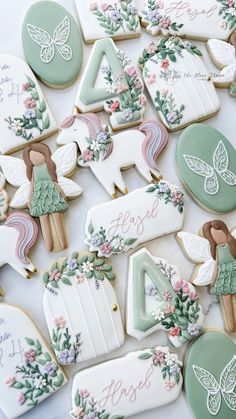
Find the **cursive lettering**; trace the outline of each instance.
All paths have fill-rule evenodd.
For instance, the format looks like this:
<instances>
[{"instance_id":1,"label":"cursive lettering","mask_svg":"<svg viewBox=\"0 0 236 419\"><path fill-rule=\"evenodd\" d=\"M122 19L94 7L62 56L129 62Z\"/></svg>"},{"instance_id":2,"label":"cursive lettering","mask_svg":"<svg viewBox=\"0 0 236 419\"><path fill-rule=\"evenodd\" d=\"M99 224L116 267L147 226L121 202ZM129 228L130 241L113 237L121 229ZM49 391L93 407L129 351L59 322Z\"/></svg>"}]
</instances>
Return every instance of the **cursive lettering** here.
<instances>
[{"instance_id":1,"label":"cursive lettering","mask_svg":"<svg viewBox=\"0 0 236 419\"><path fill-rule=\"evenodd\" d=\"M17 339L17 343L18 347L17 351L15 348L15 344L13 338L11 342L12 348L12 352L9 352L8 355L9 358L13 358L17 355L19 355L22 363L23 361L23 357L22 355L24 351L24 348L21 347L21 344L20 339Z\"/></svg>"},{"instance_id":2,"label":"cursive lettering","mask_svg":"<svg viewBox=\"0 0 236 419\"><path fill-rule=\"evenodd\" d=\"M131 385L127 387L124 386L122 379L117 381L112 379L109 385L105 387L100 391L106 395L99 400L98 404L100 408L104 408L109 400L113 406L118 404L122 398L127 398L129 402L133 403L136 400L138 391L140 391L145 388L148 389L151 384L151 377L154 371L154 367L150 366L146 372L144 378L139 381L137 385Z\"/></svg>"},{"instance_id":3,"label":"cursive lettering","mask_svg":"<svg viewBox=\"0 0 236 419\"><path fill-rule=\"evenodd\" d=\"M152 205L151 209L146 210L144 214L140 215L132 215L130 210L124 212L120 212L117 218L112 220L110 223L110 228L108 229L108 233L110 236L114 236L119 233L126 234L128 233L131 227L135 227L135 231L133 234L139 236L143 234L145 226L145 222L150 219L156 217L159 211L159 204L156 198Z\"/></svg>"},{"instance_id":4,"label":"cursive lettering","mask_svg":"<svg viewBox=\"0 0 236 419\"><path fill-rule=\"evenodd\" d=\"M2 344L6 341L10 339L12 335L11 334L10 332L5 332L1 335L0 336L0 344Z\"/></svg>"},{"instance_id":5,"label":"cursive lettering","mask_svg":"<svg viewBox=\"0 0 236 419\"><path fill-rule=\"evenodd\" d=\"M180 18L186 16L188 17L190 21L192 21L196 19L201 15L205 15L206 18L209 18L213 16L217 10L217 5L212 6L208 9L194 9L190 7L190 2L182 1L183 0L180 1L172 2L169 7L165 8L165 13L168 15L174 14L175 18Z\"/></svg>"},{"instance_id":6,"label":"cursive lettering","mask_svg":"<svg viewBox=\"0 0 236 419\"><path fill-rule=\"evenodd\" d=\"M15 89L15 85L12 81L11 86L11 91L8 95L9 98L13 96L16 96L16 102L18 105L20 101L20 97L23 93L22 89L20 89L19 85L17 82L16 87Z\"/></svg>"},{"instance_id":7,"label":"cursive lettering","mask_svg":"<svg viewBox=\"0 0 236 419\"><path fill-rule=\"evenodd\" d=\"M4 65L0 65L0 70L3 70L1 71L6 70L10 69L10 66L6 64L2 64Z\"/></svg>"}]
</instances>

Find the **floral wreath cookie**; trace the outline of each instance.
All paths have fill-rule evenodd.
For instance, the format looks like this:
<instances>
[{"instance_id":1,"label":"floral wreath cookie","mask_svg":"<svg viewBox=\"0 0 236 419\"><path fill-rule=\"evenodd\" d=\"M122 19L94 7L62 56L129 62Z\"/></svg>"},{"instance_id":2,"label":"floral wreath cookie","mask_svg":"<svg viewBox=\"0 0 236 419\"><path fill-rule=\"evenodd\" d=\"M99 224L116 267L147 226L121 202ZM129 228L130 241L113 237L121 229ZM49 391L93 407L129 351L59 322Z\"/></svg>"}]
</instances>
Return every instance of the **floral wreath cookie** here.
<instances>
[{"instance_id":1,"label":"floral wreath cookie","mask_svg":"<svg viewBox=\"0 0 236 419\"><path fill-rule=\"evenodd\" d=\"M26 145L32 142L40 141L56 133L57 131L57 126L53 116L45 99L42 91L33 73L26 63L16 57L9 55L0 55L0 79L2 79L0 93L0 150L2 154L7 154L12 153L22 148Z\"/></svg>"},{"instance_id":2,"label":"floral wreath cookie","mask_svg":"<svg viewBox=\"0 0 236 419\"><path fill-rule=\"evenodd\" d=\"M67 383L67 378L62 369L59 365L41 333L27 314L21 308L9 304L1 303L0 308L1 348L1 374L0 387L1 399L0 406L4 413L9 418L15 418L27 412L52 395Z\"/></svg>"},{"instance_id":3,"label":"floral wreath cookie","mask_svg":"<svg viewBox=\"0 0 236 419\"><path fill-rule=\"evenodd\" d=\"M124 332L118 303L115 292L110 282L115 279L115 275L110 264L103 258L96 257L95 254L80 254L74 251L71 256L56 261L43 275L43 281L45 288L43 300L43 304L45 316L54 351L60 364L74 364L106 354L120 347L124 342Z\"/></svg>"},{"instance_id":4,"label":"floral wreath cookie","mask_svg":"<svg viewBox=\"0 0 236 419\"><path fill-rule=\"evenodd\" d=\"M144 50L139 62L143 70L144 81L153 103L164 125L171 131L178 130L197 121L210 118L218 112L220 107L220 103L213 84L210 79L210 75L202 59L202 53L195 45L178 37L170 36L161 38L158 44L152 43ZM201 99L204 97L204 105Z\"/></svg>"},{"instance_id":5,"label":"floral wreath cookie","mask_svg":"<svg viewBox=\"0 0 236 419\"><path fill-rule=\"evenodd\" d=\"M157 158L166 146L168 141L168 134L163 124L157 121L146 121L136 129L123 131L115 135L111 134L108 126L103 127L99 119L96 114L76 114L66 118L61 125L61 132L57 139L57 145L67 144L72 142L76 142L81 153L77 163L83 167L90 167L94 174L107 191L113 198L117 198L117 189L124 194L129 192L124 182L122 174L122 169L127 169L136 165L138 171L145 179L149 183L160 178L160 173L156 161Z\"/></svg>"},{"instance_id":6,"label":"floral wreath cookie","mask_svg":"<svg viewBox=\"0 0 236 419\"><path fill-rule=\"evenodd\" d=\"M132 352L123 357L109 361L81 371L74 376L72 388L72 409L70 413L71 417L77 419L81 417L93 418L124 419L132 415L168 404L177 399L181 391L183 381L181 372L182 362L178 359L178 355L171 352L168 347L157 346L156 348L150 348L136 352Z\"/></svg>"},{"instance_id":7,"label":"floral wreath cookie","mask_svg":"<svg viewBox=\"0 0 236 419\"><path fill-rule=\"evenodd\" d=\"M146 0L139 13L141 18L141 22L152 35L157 35L161 33L165 35L169 34L183 36L190 38L204 40L212 38L227 40L236 25L236 4L235 0L197 0L190 0L187 2L184 0L177 1L169 0Z\"/></svg>"},{"instance_id":8,"label":"floral wreath cookie","mask_svg":"<svg viewBox=\"0 0 236 419\"><path fill-rule=\"evenodd\" d=\"M92 43L96 40L101 38L110 37L116 40L121 40L139 37L141 33L139 18L135 0L109 0L105 2L101 0L94 1L90 0L82 0L84 1L75 0L75 2L85 42L88 43Z\"/></svg>"},{"instance_id":9,"label":"floral wreath cookie","mask_svg":"<svg viewBox=\"0 0 236 419\"><path fill-rule=\"evenodd\" d=\"M136 68L124 52L118 49L111 38L98 40L94 44L79 85L77 95L75 101L75 105L80 112L97 112L104 109L107 113L111 114L110 118L110 122L113 129L117 130L140 124L142 121L146 106L146 98L143 92L144 88L142 80L139 76Z\"/></svg>"}]
</instances>

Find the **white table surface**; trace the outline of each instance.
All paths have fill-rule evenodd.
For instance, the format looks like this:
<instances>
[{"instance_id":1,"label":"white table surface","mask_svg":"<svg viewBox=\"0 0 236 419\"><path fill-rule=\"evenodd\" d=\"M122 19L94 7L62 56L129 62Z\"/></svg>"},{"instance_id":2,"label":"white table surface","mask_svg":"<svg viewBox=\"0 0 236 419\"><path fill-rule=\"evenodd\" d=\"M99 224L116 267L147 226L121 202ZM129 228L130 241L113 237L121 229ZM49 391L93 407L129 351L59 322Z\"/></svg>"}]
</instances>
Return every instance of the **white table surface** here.
<instances>
[{"instance_id":1,"label":"white table surface","mask_svg":"<svg viewBox=\"0 0 236 419\"><path fill-rule=\"evenodd\" d=\"M125 354L130 351L160 344L167 344L167 338L163 332L159 332L141 341L127 337L125 344L121 349L107 356L98 358L94 361L82 363L78 366L65 368L71 378L68 385L22 417L26 419L65 419L69 417L68 413L71 407L71 398L70 393L73 374L77 371L95 363ZM79 199L72 202L69 209L65 215L65 221L69 242L69 248L64 254L70 254L71 251L84 249L84 226L87 209L92 206L110 200L108 195L88 168L78 168L73 178L84 188L84 193ZM34 276L32 281L26 280L9 267L1 268L0 277L1 285L6 293L6 301L19 304L29 311L45 335L49 338L42 308L42 302L43 290L40 273ZM29 6L35 2L34 0L2 0L0 16L0 53L12 54L24 59L21 39L21 25L25 14ZM222 106L218 115L206 122L219 130L236 146L236 100L230 97L227 90L218 90ZM185 259L174 237L170 236L147 243L146 246L154 255L166 258L170 262L180 266L183 278L188 279L194 266ZM204 222L217 217L225 221L230 228L236 225L236 212L222 216L214 216L198 206L186 192L185 197L186 216L184 230L197 233ZM71 113L77 88L77 82L69 88L61 91L55 90L42 86L49 103L58 123ZM166 417L173 419L179 418L190 419L192 415L182 394L176 402L155 410L135 415L135 419L162 419ZM175 184L180 184L176 169L175 158L175 150L180 132L170 135L169 144L162 157L158 159L158 164L164 177ZM115 286L124 318L125 317L128 253L112 258L112 263L117 274ZM148 35L143 32L141 39L119 42L118 46L126 52L136 63L143 48L153 39ZM38 242L31 254L31 258L42 273L57 255L47 253L40 236ZM206 318L205 326L223 329L223 324L219 304L213 304ZM145 182L133 169L125 173L124 177L130 190L144 186ZM73 0L56 0L61 4L65 6L78 21ZM215 298L208 295L206 290L201 290L200 294L206 311ZM156 113L149 99L148 107L146 111L146 118L156 118ZM204 55L206 62L210 69L214 68L211 63L203 43L198 43ZM87 61L92 46L84 46L83 67ZM56 150L55 137L46 141L52 148ZM101 113L103 122L107 121L106 113ZM182 348L178 353L183 357L186 348ZM137 4L142 4L143 0L138 0ZM0 419L5 417L0 411Z\"/></svg>"}]
</instances>

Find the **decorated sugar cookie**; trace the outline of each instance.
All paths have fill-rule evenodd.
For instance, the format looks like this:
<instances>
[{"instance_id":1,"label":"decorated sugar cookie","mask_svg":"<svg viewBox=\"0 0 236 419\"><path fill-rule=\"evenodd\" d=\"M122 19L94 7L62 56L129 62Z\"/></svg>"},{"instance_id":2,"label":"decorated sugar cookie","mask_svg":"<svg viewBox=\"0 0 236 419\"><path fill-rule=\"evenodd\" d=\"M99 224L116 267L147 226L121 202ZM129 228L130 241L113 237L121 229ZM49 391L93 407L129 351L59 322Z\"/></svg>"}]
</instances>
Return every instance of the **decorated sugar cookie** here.
<instances>
[{"instance_id":1,"label":"decorated sugar cookie","mask_svg":"<svg viewBox=\"0 0 236 419\"><path fill-rule=\"evenodd\" d=\"M72 418L82 417L120 419L124 419L132 415L168 404L177 399L180 393L182 385L182 375L181 371L182 363L178 358L177 354L171 353L168 347L157 346L158 347L130 353L126 356L103 363L79 372L74 377L72 389L72 409L70 413Z\"/></svg>"},{"instance_id":2,"label":"decorated sugar cookie","mask_svg":"<svg viewBox=\"0 0 236 419\"><path fill-rule=\"evenodd\" d=\"M177 165L180 176L184 184L195 200L205 208L217 213L225 213L236 209L236 151L231 143L218 131L209 125L200 124L196 124L189 127L181 134L177 144L176 157Z\"/></svg>"},{"instance_id":3,"label":"decorated sugar cookie","mask_svg":"<svg viewBox=\"0 0 236 419\"><path fill-rule=\"evenodd\" d=\"M192 281L194 285L203 286L210 285L214 293L220 297L225 323L225 329L230 332L236 331L236 313L235 309L236 287L236 229L231 233L226 224L222 221L217 220L205 223L202 231L203 237L194 234L183 232L178 233L177 237L180 243L190 260L198 265L193 275Z\"/></svg>"},{"instance_id":4,"label":"decorated sugar cookie","mask_svg":"<svg viewBox=\"0 0 236 419\"><path fill-rule=\"evenodd\" d=\"M82 0L84 1L75 0L75 3L83 33L84 39L86 43L92 43L99 38L111 37L116 40L121 40L139 37L141 32L138 13L135 0L109 0L106 2L99 0L95 2L90 0Z\"/></svg>"},{"instance_id":5,"label":"decorated sugar cookie","mask_svg":"<svg viewBox=\"0 0 236 419\"><path fill-rule=\"evenodd\" d=\"M8 212L9 202L9 196L5 189L4 190L5 183L5 179L2 173L0 173L0 222L1 222L5 221L7 212Z\"/></svg>"},{"instance_id":6,"label":"decorated sugar cookie","mask_svg":"<svg viewBox=\"0 0 236 419\"><path fill-rule=\"evenodd\" d=\"M65 249L67 246L62 217L62 213L68 209L67 199L73 199L77 197L82 193L82 189L74 182L66 177L71 175L76 166L77 156L77 149L76 144L72 143L60 148L52 156L48 145L42 144L33 144L25 148L23 154L23 160L14 157L0 156L0 165L7 181L13 186L18 188L18 189L9 205L13 208L29 208L29 212L32 217L39 217L45 245L48 251L56 251Z\"/></svg>"},{"instance_id":7,"label":"decorated sugar cookie","mask_svg":"<svg viewBox=\"0 0 236 419\"><path fill-rule=\"evenodd\" d=\"M165 260L158 257L153 257L144 247L130 256L128 284L127 307L127 333L132 336L138 339L142 339L159 330L164 330L168 332L168 336L172 344L177 347L199 336L203 328L203 311L197 295L193 286L181 278L180 272L176 266L170 264Z\"/></svg>"},{"instance_id":8,"label":"decorated sugar cookie","mask_svg":"<svg viewBox=\"0 0 236 419\"><path fill-rule=\"evenodd\" d=\"M168 0L143 0L143 5L140 9L141 22L152 35L157 35L161 33L165 35L169 33L173 35L177 34L182 37L184 35L190 38L203 40L213 38L227 40L236 25L236 4L234 0L197 0L199 1L191 0L187 1L183 0L178 1Z\"/></svg>"},{"instance_id":9,"label":"decorated sugar cookie","mask_svg":"<svg viewBox=\"0 0 236 419\"><path fill-rule=\"evenodd\" d=\"M39 330L30 318L21 308L8 304L0 303L0 333L1 337L0 346L0 363L1 371L0 390L1 396L0 407L8 419L13 419L25 413L36 406L48 397L52 395L67 383L67 378L60 366L58 364L44 338L41 334Z\"/></svg>"},{"instance_id":10,"label":"decorated sugar cookie","mask_svg":"<svg viewBox=\"0 0 236 419\"><path fill-rule=\"evenodd\" d=\"M127 195L116 200L99 205L89 209L86 219L85 230L86 237L85 242L89 248L89 250L98 252L98 256L103 256L108 257L111 255L120 254L145 242L178 231L182 228L184 220L184 201L183 194L179 188L167 181L163 180L156 184L145 187L134 191Z\"/></svg>"},{"instance_id":11,"label":"decorated sugar cookie","mask_svg":"<svg viewBox=\"0 0 236 419\"><path fill-rule=\"evenodd\" d=\"M38 1L31 6L27 12L23 22L22 31L22 39L25 56L27 61L33 70L42 81L51 87L58 88L64 88L72 84L77 78L82 63L83 55L83 49L81 35L77 25L72 15L63 7L57 3L52 1Z\"/></svg>"},{"instance_id":12,"label":"decorated sugar cookie","mask_svg":"<svg viewBox=\"0 0 236 419\"><path fill-rule=\"evenodd\" d=\"M112 266L103 258L99 258L92 254L79 254L75 251L71 256L61 259L50 266L49 270L44 273L43 280L45 287L43 302L45 316L52 342L52 345L59 363L64 364L74 364L106 354L122 346L124 339L124 332L117 298L110 281L114 280L115 275L112 270Z\"/></svg>"},{"instance_id":13,"label":"decorated sugar cookie","mask_svg":"<svg viewBox=\"0 0 236 419\"><path fill-rule=\"evenodd\" d=\"M3 154L8 154L22 148L26 145L32 142L39 141L56 133L57 131L57 125L46 101L42 91L33 73L26 63L17 57L9 55L0 55L0 77L1 81L0 94L0 152Z\"/></svg>"},{"instance_id":14,"label":"decorated sugar cookie","mask_svg":"<svg viewBox=\"0 0 236 419\"><path fill-rule=\"evenodd\" d=\"M97 112L103 109L110 114L110 121L113 129L122 129L129 126L137 125L143 120L143 116L146 106L146 98L143 92L144 87L142 81L137 72L136 68L132 62L123 51L119 50L113 41L109 38L99 40L94 43L93 47L78 88L75 104L79 111L84 113L89 112Z\"/></svg>"},{"instance_id":15,"label":"decorated sugar cookie","mask_svg":"<svg viewBox=\"0 0 236 419\"><path fill-rule=\"evenodd\" d=\"M184 376L187 401L191 409L193 414L196 419L212 419L215 417L218 419L234 419L236 410L235 398L236 354L236 347L234 342L227 336L222 333L214 331L208 331L196 339L193 343L187 353L185 364Z\"/></svg>"},{"instance_id":16,"label":"decorated sugar cookie","mask_svg":"<svg viewBox=\"0 0 236 419\"><path fill-rule=\"evenodd\" d=\"M122 177L121 170L136 166L141 175L149 182L160 177L160 172L156 163L156 159L166 146L168 141L168 133L164 126L158 121L147 121L140 125L138 129L124 131L116 135L111 135L108 125L104 128L96 114L76 114L65 119L61 126L61 132L57 139L57 145L66 144L76 141L79 147L81 154L78 160L78 164L83 167L90 167L93 172L109 194L114 198L117 196L116 188L124 194L129 192Z\"/></svg>"},{"instance_id":17,"label":"decorated sugar cookie","mask_svg":"<svg viewBox=\"0 0 236 419\"><path fill-rule=\"evenodd\" d=\"M217 113L220 107L220 103L208 71L203 61L201 51L193 44L178 37L169 36L161 39L158 44L152 43L144 49L143 53L139 61L143 69L143 75L146 87L161 120L170 131L178 130L197 121L207 119Z\"/></svg>"}]
</instances>

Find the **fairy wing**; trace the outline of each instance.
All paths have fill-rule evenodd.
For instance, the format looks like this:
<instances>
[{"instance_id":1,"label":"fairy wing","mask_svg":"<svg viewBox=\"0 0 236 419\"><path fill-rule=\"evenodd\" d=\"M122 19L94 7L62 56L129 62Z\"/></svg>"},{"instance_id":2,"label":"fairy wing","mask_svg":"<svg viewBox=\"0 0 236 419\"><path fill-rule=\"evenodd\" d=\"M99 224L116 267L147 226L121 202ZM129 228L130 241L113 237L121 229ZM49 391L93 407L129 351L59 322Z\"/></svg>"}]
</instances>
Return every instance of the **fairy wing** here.
<instances>
[{"instance_id":1,"label":"fairy wing","mask_svg":"<svg viewBox=\"0 0 236 419\"><path fill-rule=\"evenodd\" d=\"M83 193L83 189L80 186L70 179L69 179L62 176L58 177L58 182L65 194L67 198L72 199L76 198L79 196Z\"/></svg>"},{"instance_id":2,"label":"fairy wing","mask_svg":"<svg viewBox=\"0 0 236 419\"><path fill-rule=\"evenodd\" d=\"M212 257L209 259L200 266L199 269L196 270L196 274L194 274L194 278L192 282L194 285L201 286L206 286L211 284L212 280L215 270L216 263L214 259Z\"/></svg>"},{"instance_id":3,"label":"fairy wing","mask_svg":"<svg viewBox=\"0 0 236 419\"><path fill-rule=\"evenodd\" d=\"M213 39L209 40L208 40L207 44L211 54L212 55L215 62L221 67L229 66L233 65L236 66L235 50L234 46L228 43L221 40Z\"/></svg>"},{"instance_id":4,"label":"fairy wing","mask_svg":"<svg viewBox=\"0 0 236 419\"><path fill-rule=\"evenodd\" d=\"M49 33L41 28L31 24L27 24L27 29L30 36L33 41L37 44L41 46L40 56L41 60L45 63L49 63L54 57L55 53L55 49L53 43L53 41Z\"/></svg>"},{"instance_id":5,"label":"fairy wing","mask_svg":"<svg viewBox=\"0 0 236 419\"><path fill-rule=\"evenodd\" d=\"M211 254L210 247L208 240L203 237L191 233L185 232L182 231L177 234L177 238L180 240L186 254L191 261L195 263L202 263L207 261L212 258Z\"/></svg>"},{"instance_id":6,"label":"fairy wing","mask_svg":"<svg viewBox=\"0 0 236 419\"><path fill-rule=\"evenodd\" d=\"M236 176L232 171L228 170L229 160L227 149L222 141L220 141L213 155L213 164L216 171L226 184L232 186L236 185Z\"/></svg>"},{"instance_id":7,"label":"fairy wing","mask_svg":"<svg viewBox=\"0 0 236 419\"><path fill-rule=\"evenodd\" d=\"M236 384L236 356L233 356L232 360L227 364L223 371L221 375L220 382L221 391L224 399L226 403L231 410L236 411L236 394L234 391Z\"/></svg>"},{"instance_id":8,"label":"fairy wing","mask_svg":"<svg viewBox=\"0 0 236 419\"><path fill-rule=\"evenodd\" d=\"M59 24L56 28L53 34L53 41L60 54L64 60L69 61L72 57L72 50L70 46L65 43L69 40L70 32L70 21L67 15L65 18Z\"/></svg>"},{"instance_id":9,"label":"fairy wing","mask_svg":"<svg viewBox=\"0 0 236 419\"><path fill-rule=\"evenodd\" d=\"M213 415L217 415L220 409L221 403L222 397L221 399L220 386L219 384L215 378L210 372L205 369L195 365L193 365L193 369L195 376L204 389L207 391L207 405L209 412Z\"/></svg>"},{"instance_id":10,"label":"fairy wing","mask_svg":"<svg viewBox=\"0 0 236 419\"><path fill-rule=\"evenodd\" d=\"M213 195L217 193L219 189L219 183L213 167L212 167L200 158L190 155L184 154L183 156L190 170L200 176L205 178L204 187L206 193Z\"/></svg>"},{"instance_id":11,"label":"fairy wing","mask_svg":"<svg viewBox=\"0 0 236 419\"><path fill-rule=\"evenodd\" d=\"M26 174L26 167L24 161L20 159L14 157L8 156L0 156L0 164L3 173L8 183L15 187L20 188L16 192L11 201L10 204L11 207L20 209L22 208L26 208L28 203L28 198L29 194L30 184Z\"/></svg>"}]
</instances>

